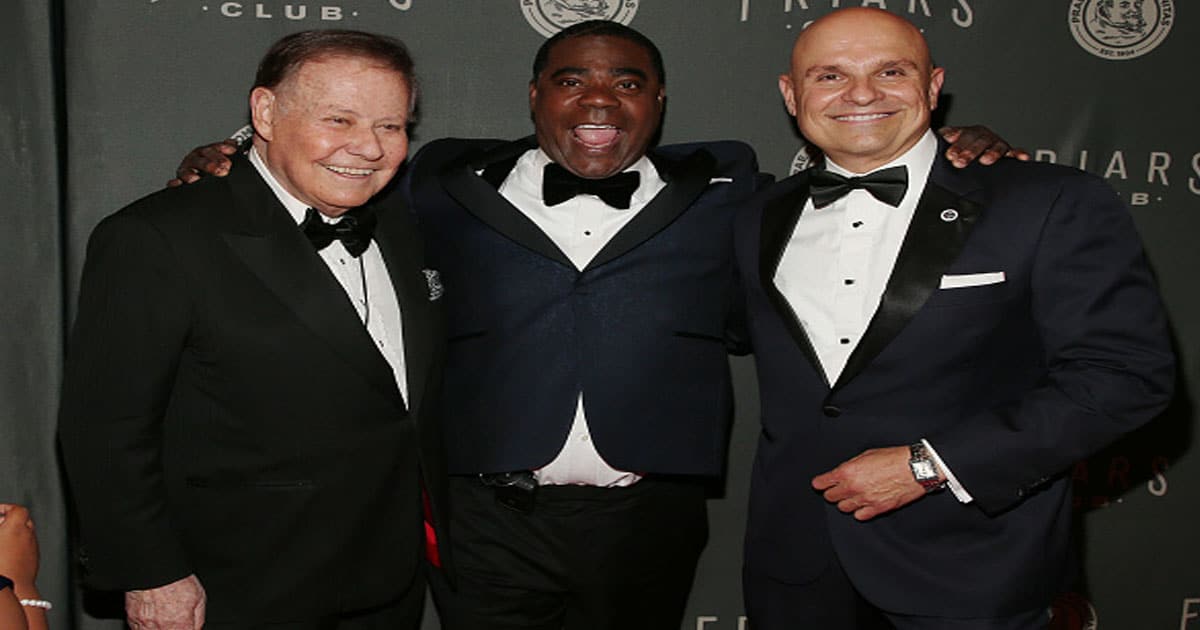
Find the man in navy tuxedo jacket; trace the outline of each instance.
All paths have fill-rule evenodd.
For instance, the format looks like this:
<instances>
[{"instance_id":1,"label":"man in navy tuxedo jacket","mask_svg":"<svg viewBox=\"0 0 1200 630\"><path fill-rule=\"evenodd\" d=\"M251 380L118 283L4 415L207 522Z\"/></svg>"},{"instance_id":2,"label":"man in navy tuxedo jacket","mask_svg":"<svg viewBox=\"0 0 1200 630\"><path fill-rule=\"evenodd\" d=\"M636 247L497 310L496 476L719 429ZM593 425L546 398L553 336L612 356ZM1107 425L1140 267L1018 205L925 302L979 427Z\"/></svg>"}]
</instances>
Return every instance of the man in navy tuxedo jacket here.
<instances>
[{"instance_id":1,"label":"man in navy tuxedo jacket","mask_svg":"<svg viewBox=\"0 0 1200 630\"><path fill-rule=\"evenodd\" d=\"M442 621L448 628L678 628L707 531L704 480L721 475L732 402L727 350L737 348L738 296L730 235L733 214L759 182L753 152L741 142L719 142L649 149L662 117L665 75L657 47L637 31L613 22L587 22L564 30L543 45L535 60L529 98L536 136L515 141L445 139L426 145L411 164L401 190L418 216L446 289L448 340L444 405L454 511L457 590L435 589Z\"/></svg>"},{"instance_id":2,"label":"man in navy tuxedo jacket","mask_svg":"<svg viewBox=\"0 0 1200 630\"><path fill-rule=\"evenodd\" d=\"M1100 179L1072 169L1006 160L989 168L951 169L927 126L943 81L918 30L885 10L840 10L814 23L797 38L790 73L779 78L781 91L803 134L826 154L825 167L793 176L764 191L738 218L734 236L761 388L762 428L754 469L746 546L745 589L750 620L756 630L810 628L1045 628L1047 605L1067 577L1071 502L1066 468L1154 416L1170 399L1174 365L1162 306L1130 217L1114 193Z\"/></svg>"}]
</instances>

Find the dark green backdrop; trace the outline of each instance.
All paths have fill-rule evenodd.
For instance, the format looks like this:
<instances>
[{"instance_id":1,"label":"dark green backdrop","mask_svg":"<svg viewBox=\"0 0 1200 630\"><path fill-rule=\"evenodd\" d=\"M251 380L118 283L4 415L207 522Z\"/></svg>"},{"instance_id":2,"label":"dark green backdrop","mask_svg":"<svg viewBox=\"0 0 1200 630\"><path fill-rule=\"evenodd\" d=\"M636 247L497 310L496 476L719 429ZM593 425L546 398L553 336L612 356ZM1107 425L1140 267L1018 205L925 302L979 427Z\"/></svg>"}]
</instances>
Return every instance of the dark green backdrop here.
<instances>
[{"instance_id":1,"label":"dark green backdrop","mask_svg":"<svg viewBox=\"0 0 1200 630\"><path fill-rule=\"evenodd\" d=\"M1131 205L1168 303L1181 359L1181 394L1176 404L1150 427L1075 468L1087 571L1083 592L1062 599L1058 618L1064 628L1143 629L1200 627L1200 570L1195 522L1200 518L1200 469L1191 445L1194 423L1189 396L1200 384L1197 364L1200 318L1196 276L1200 271L1200 130L1196 65L1200 20L1193 0L1142 0L1146 21L1122 33L1095 27L1098 0L294 0L7 0L0 10L1 70L6 89L0 97L0 190L3 194L0 402L0 499L32 505L43 545L42 590L57 606L50 616L55 629L117 627L114 621L97 619L106 601L79 602L68 563L68 535L53 438L64 334L87 234L101 217L164 184L181 156L195 145L223 137L245 121L245 95L257 60L270 42L294 30L325 27L357 28L397 35L410 44L417 57L425 95L413 148L442 135L512 137L528 134L527 85L532 54L550 30L587 15L625 20L657 41L667 61L669 102L663 141L740 138L757 148L762 169L786 176L801 145L780 103L775 77L784 70L791 41L805 23L840 6L874 5L909 17L923 29L948 77L943 112L949 123L984 122L1044 159L1073 164L1104 175ZM725 495L711 503L712 536L695 586L686 629L740 630L740 546L747 471L757 422L753 366L736 359L738 412Z\"/></svg>"}]
</instances>

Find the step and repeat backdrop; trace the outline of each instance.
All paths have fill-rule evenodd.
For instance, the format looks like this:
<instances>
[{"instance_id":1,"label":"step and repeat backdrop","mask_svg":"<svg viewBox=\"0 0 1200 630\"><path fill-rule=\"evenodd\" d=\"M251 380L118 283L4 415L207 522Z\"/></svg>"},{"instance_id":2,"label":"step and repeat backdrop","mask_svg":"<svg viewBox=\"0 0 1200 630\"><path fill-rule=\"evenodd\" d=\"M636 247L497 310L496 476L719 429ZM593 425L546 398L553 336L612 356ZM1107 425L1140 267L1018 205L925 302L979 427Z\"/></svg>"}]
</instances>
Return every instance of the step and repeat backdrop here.
<instances>
[{"instance_id":1,"label":"step and repeat backdrop","mask_svg":"<svg viewBox=\"0 0 1200 630\"><path fill-rule=\"evenodd\" d=\"M755 146L761 169L782 177L805 165L803 145L780 101L775 78L786 69L791 42L807 23L841 6L875 6L906 17L923 30L948 78L939 117L947 124L985 124L1042 160L1078 167L1103 176L1131 207L1168 303L1181 362L1179 396L1172 408L1147 428L1067 472L1076 482L1083 574L1077 591L1064 594L1055 606L1055 628L1148 629L1200 628L1200 464L1192 446L1195 422L1190 399L1200 384L1196 355L1200 338L1200 128L1197 56L1200 22L1193 0L100 0L70 0L64 7L66 154L69 218L66 227L69 299L72 303L86 236L102 216L163 185L182 156L194 146L221 139L247 122L246 99L257 61L270 42L292 31L317 28L353 28L395 35L411 45L423 90L413 147L443 136L516 138L531 133L527 95L533 53L549 34L583 19L610 19L631 25L654 39L666 57L668 102L662 142L733 138ZM726 479L711 503L711 539L696 580L685 629L741 630L740 553L749 463L758 426L754 368L749 360L734 359L738 407ZM425 626L438 627L431 611Z\"/></svg>"}]
</instances>

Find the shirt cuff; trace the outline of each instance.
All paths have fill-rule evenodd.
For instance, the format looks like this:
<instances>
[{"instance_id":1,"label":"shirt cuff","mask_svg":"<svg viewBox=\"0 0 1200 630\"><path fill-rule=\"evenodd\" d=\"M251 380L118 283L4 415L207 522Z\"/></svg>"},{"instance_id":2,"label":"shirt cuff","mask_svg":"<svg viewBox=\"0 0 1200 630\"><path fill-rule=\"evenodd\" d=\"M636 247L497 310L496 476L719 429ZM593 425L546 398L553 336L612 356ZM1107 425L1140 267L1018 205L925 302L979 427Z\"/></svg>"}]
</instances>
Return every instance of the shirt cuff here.
<instances>
[{"instance_id":1,"label":"shirt cuff","mask_svg":"<svg viewBox=\"0 0 1200 630\"><path fill-rule=\"evenodd\" d=\"M945 474L947 481L947 486L958 501L965 504L973 502L973 498L967 490L962 486L949 468L940 457L937 452L927 440L922 438L921 442L940 470Z\"/></svg>"}]
</instances>

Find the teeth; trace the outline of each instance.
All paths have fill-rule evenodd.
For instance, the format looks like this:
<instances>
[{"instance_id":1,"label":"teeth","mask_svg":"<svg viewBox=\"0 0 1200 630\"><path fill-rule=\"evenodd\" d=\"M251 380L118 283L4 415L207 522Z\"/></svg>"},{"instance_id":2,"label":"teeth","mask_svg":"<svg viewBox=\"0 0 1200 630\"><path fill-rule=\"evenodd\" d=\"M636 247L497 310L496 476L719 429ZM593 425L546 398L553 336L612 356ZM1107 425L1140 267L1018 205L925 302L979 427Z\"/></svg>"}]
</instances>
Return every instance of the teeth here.
<instances>
[{"instance_id":1,"label":"teeth","mask_svg":"<svg viewBox=\"0 0 1200 630\"><path fill-rule=\"evenodd\" d=\"M856 122L859 121L865 121L876 120L888 117L891 114L883 113L878 114L845 115L834 117L838 120Z\"/></svg>"},{"instance_id":2,"label":"teeth","mask_svg":"<svg viewBox=\"0 0 1200 630\"><path fill-rule=\"evenodd\" d=\"M575 137L586 146L599 150L606 147L612 146L617 140L621 132L615 125L595 124L581 124L574 128Z\"/></svg>"},{"instance_id":3,"label":"teeth","mask_svg":"<svg viewBox=\"0 0 1200 630\"><path fill-rule=\"evenodd\" d=\"M353 168L328 165L324 165L324 167L333 172L345 175L358 176L366 176L372 174L376 169L360 168Z\"/></svg>"}]
</instances>

